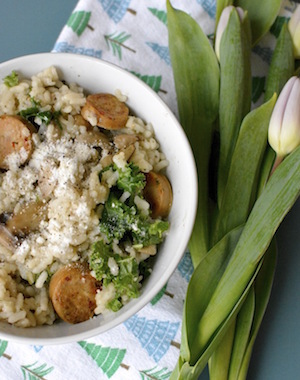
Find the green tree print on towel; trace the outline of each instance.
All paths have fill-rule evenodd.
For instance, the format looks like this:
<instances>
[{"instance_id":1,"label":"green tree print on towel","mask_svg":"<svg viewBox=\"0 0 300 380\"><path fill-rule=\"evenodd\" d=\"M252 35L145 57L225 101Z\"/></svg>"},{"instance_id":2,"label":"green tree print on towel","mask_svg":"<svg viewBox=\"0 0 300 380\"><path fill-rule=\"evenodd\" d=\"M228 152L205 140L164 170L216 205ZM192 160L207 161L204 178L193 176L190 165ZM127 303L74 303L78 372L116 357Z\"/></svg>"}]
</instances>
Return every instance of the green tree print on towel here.
<instances>
[{"instance_id":1,"label":"green tree print on towel","mask_svg":"<svg viewBox=\"0 0 300 380\"><path fill-rule=\"evenodd\" d=\"M136 53L134 52L136 51L124 44L124 42L128 40L131 36L130 34L126 34L126 32L116 32L109 35L105 35L104 37L107 44L108 48L112 47L112 51L115 56L117 55L120 60L122 60L122 48L128 49L130 51Z\"/></svg>"},{"instance_id":2,"label":"green tree print on towel","mask_svg":"<svg viewBox=\"0 0 300 380\"><path fill-rule=\"evenodd\" d=\"M155 367L150 369L140 371L141 379L144 380L168 380L171 374L171 370L170 372L168 368L157 369L159 368Z\"/></svg>"},{"instance_id":3,"label":"green tree print on towel","mask_svg":"<svg viewBox=\"0 0 300 380\"><path fill-rule=\"evenodd\" d=\"M166 11L162 10L161 10L154 8L149 7L148 10L162 22L166 25L167 25L167 15Z\"/></svg>"},{"instance_id":4,"label":"green tree print on towel","mask_svg":"<svg viewBox=\"0 0 300 380\"><path fill-rule=\"evenodd\" d=\"M93 29L88 23L90 19L91 15L91 12L80 11L76 11L72 13L67 22L67 26L71 27L72 30L79 36L83 33L86 28L87 27L88 27L93 30Z\"/></svg>"},{"instance_id":5,"label":"green tree print on towel","mask_svg":"<svg viewBox=\"0 0 300 380\"><path fill-rule=\"evenodd\" d=\"M114 374L119 368L121 366L128 369L127 365L122 365L122 362L126 353L126 349L121 349L108 347L104 347L92 343L88 343L84 341L77 342L87 353L95 361L99 368L101 368L108 378L111 378Z\"/></svg>"},{"instance_id":6,"label":"green tree print on towel","mask_svg":"<svg viewBox=\"0 0 300 380\"><path fill-rule=\"evenodd\" d=\"M11 356L7 355L5 352L8 345L8 342L5 340L0 340L0 357L4 357L9 360L11 359Z\"/></svg>"},{"instance_id":7,"label":"green tree print on towel","mask_svg":"<svg viewBox=\"0 0 300 380\"><path fill-rule=\"evenodd\" d=\"M47 364L44 364L36 366L37 362L34 363L29 365L22 365L21 368L23 375L23 379L26 380L44 380L46 375L50 373L55 368L51 367L47 368Z\"/></svg>"},{"instance_id":8,"label":"green tree print on towel","mask_svg":"<svg viewBox=\"0 0 300 380\"><path fill-rule=\"evenodd\" d=\"M144 75L138 73L133 71L130 72L139 78L143 81L156 92L160 92L159 91L166 93L166 91L161 89L160 87L162 78L162 76Z\"/></svg>"},{"instance_id":9,"label":"green tree print on towel","mask_svg":"<svg viewBox=\"0 0 300 380\"><path fill-rule=\"evenodd\" d=\"M252 99L253 103L256 103L259 99L262 94L263 94L265 85L265 77L253 77L252 80Z\"/></svg>"},{"instance_id":10,"label":"green tree print on towel","mask_svg":"<svg viewBox=\"0 0 300 380\"><path fill-rule=\"evenodd\" d=\"M151 305L155 305L163 296L165 293L167 287L167 283L160 291L151 301Z\"/></svg>"},{"instance_id":11,"label":"green tree print on towel","mask_svg":"<svg viewBox=\"0 0 300 380\"><path fill-rule=\"evenodd\" d=\"M151 301L151 305L153 306L157 303L158 303L161 298L165 295L171 298L174 298L174 294L171 293L167 291L167 283L161 290Z\"/></svg>"},{"instance_id":12,"label":"green tree print on towel","mask_svg":"<svg viewBox=\"0 0 300 380\"><path fill-rule=\"evenodd\" d=\"M289 21L290 20L286 17L282 16L278 16L272 26L270 30L271 34L272 33L277 39L279 35L282 28L283 24Z\"/></svg>"}]
</instances>

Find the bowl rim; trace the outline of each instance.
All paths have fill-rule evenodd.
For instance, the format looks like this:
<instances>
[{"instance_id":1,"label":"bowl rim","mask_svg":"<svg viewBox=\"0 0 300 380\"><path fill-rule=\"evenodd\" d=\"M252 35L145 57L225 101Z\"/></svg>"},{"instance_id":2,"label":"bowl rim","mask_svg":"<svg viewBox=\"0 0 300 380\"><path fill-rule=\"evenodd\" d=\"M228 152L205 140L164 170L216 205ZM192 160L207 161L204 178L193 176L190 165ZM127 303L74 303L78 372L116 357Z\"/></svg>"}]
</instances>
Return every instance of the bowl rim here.
<instances>
[{"instance_id":1,"label":"bowl rim","mask_svg":"<svg viewBox=\"0 0 300 380\"><path fill-rule=\"evenodd\" d=\"M50 52L48 53L37 53L16 57L0 63L0 73L7 68L20 63L32 60L48 60L49 62L45 67L55 65L54 61L61 60L62 70L66 61L74 60L88 62L90 61L93 65L98 65L120 73L122 75L126 75L130 80L135 82L151 95L155 99L168 115L172 124L177 127L177 132L181 134L182 141L186 149L185 154L190 162L191 166L189 170L193 175L191 182L195 189L193 196L189 201L194 207L189 211L191 212L187 220L185 228L188 233L186 233L185 239L182 243L185 247L182 251L181 255L178 255L171 263L170 267L168 267L163 278L167 280L172 276L184 254L188 244L196 218L197 205L198 199L198 184L197 171L193 153L187 137L182 126L174 114L158 94L149 86L134 74L113 63L94 57L78 54L70 53ZM7 322L0 322L0 337L12 341L23 344L39 344L46 345L70 343L78 340L90 338L108 331L124 322L139 311L148 304L151 300L165 284L161 283L158 291L153 291L143 295L143 298L139 297L129 303L131 307L123 311L112 320L105 323L105 328L100 324L96 327L84 330L80 332L65 336L55 337L38 337L40 336L30 337L16 334L12 334L2 329L1 325L7 326ZM46 327L51 328L51 326L42 326L23 328L12 326L18 331L19 329L27 331L33 329L37 333ZM98 316L93 318L100 318Z\"/></svg>"}]
</instances>

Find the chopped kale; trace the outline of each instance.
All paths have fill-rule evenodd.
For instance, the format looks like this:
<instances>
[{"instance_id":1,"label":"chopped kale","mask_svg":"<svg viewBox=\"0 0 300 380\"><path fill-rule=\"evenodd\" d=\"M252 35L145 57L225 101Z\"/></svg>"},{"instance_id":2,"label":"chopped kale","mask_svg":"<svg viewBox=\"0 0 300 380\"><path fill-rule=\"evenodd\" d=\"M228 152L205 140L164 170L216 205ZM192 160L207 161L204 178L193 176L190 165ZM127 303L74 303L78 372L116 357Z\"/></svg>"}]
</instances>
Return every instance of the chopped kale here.
<instances>
[{"instance_id":1,"label":"chopped kale","mask_svg":"<svg viewBox=\"0 0 300 380\"><path fill-rule=\"evenodd\" d=\"M140 171L139 167L133 164L134 163L129 163L129 164L124 167L126 168L117 168L119 176L117 183L118 188L122 190L127 191L131 194L134 195L139 194L145 186L145 175Z\"/></svg>"},{"instance_id":2,"label":"chopped kale","mask_svg":"<svg viewBox=\"0 0 300 380\"><path fill-rule=\"evenodd\" d=\"M131 298L137 298L139 295L139 265L134 257L126 256L122 256L113 252L111 245L106 244L102 241L97 241L92 248L92 252L89 263L91 270L93 270L98 281L102 281L104 287L107 287L111 283L113 283L115 290L115 295L114 299L107 303L107 307L113 311L118 311L123 306L122 297ZM118 268L118 274L112 274L109 265L109 261L110 257L114 259Z\"/></svg>"},{"instance_id":3,"label":"chopped kale","mask_svg":"<svg viewBox=\"0 0 300 380\"><path fill-rule=\"evenodd\" d=\"M169 229L169 222L158 219L152 219L147 213L143 213L137 206L134 201L136 195L143 199L143 190L146 183L145 176L136 165L130 163L121 168L113 164L103 169L99 175L101 180L102 174L108 170L118 171L118 178L115 186L111 188L109 197L104 206L100 221L100 230L106 238L107 244L103 241L99 241L93 245L92 252L89 262L90 267L95 273L97 280L102 281L104 288L113 282L116 294L113 300L109 301L106 307L114 311L118 311L123 305L123 301L124 297L128 299L138 297L140 285L139 278L146 278L150 273L149 265L151 260L143 261L138 264L135 258L126 254L116 254L112 248L112 243L116 240L121 243L130 241L134 248L140 248L158 244L162 242L164 238L164 233ZM118 273L112 274L109 263L113 258L118 268ZM128 192L130 196L121 199L123 192Z\"/></svg>"},{"instance_id":4,"label":"chopped kale","mask_svg":"<svg viewBox=\"0 0 300 380\"><path fill-rule=\"evenodd\" d=\"M112 191L109 197L105 204L100 223L100 229L107 237L111 243L114 239L121 240L124 236L131 222L133 214L135 214L136 210L133 206L131 207L120 201Z\"/></svg>"},{"instance_id":5,"label":"chopped kale","mask_svg":"<svg viewBox=\"0 0 300 380\"><path fill-rule=\"evenodd\" d=\"M120 240L125 237L129 237L132 241L134 245L149 246L147 245L158 244L163 241L163 233L169 229L169 222L158 219L153 221L150 217L146 217L140 213L135 205L130 206L119 200L112 190L109 197L105 204L100 223L100 231L105 234L109 242L111 242L115 239Z\"/></svg>"}]
</instances>

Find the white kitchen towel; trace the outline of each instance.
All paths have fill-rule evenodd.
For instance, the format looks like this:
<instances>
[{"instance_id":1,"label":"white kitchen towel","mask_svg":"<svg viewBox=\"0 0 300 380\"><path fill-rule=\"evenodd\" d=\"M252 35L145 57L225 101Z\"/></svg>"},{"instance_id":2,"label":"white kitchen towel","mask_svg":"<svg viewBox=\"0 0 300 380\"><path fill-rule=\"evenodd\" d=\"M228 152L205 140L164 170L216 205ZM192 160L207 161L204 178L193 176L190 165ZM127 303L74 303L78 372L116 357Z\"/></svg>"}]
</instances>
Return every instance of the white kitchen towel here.
<instances>
[{"instance_id":1,"label":"white kitchen towel","mask_svg":"<svg viewBox=\"0 0 300 380\"><path fill-rule=\"evenodd\" d=\"M181 319L185 294L193 269L190 255L186 253L174 273L160 293L145 307L127 321L110 331L86 340L64 345L46 346L21 345L0 339L0 379L9 380L25 379L82 380L104 379L121 380L168 380L178 358L181 338ZM53 52L69 52L88 55L111 62L137 75L158 93L173 112L177 115L176 98L168 46L168 33L165 0L79 0L54 45ZM272 51L282 23L295 10L296 2L285 0L280 14L270 32L254 50L252 58L255 66L253 74L253 103L259 102L264 89L265 75L272 55ZM208 37L214 33L215 0L192 0L188 1L172 0L172 5L185 11L197 20Z\"/></svg>"}]
</instances>

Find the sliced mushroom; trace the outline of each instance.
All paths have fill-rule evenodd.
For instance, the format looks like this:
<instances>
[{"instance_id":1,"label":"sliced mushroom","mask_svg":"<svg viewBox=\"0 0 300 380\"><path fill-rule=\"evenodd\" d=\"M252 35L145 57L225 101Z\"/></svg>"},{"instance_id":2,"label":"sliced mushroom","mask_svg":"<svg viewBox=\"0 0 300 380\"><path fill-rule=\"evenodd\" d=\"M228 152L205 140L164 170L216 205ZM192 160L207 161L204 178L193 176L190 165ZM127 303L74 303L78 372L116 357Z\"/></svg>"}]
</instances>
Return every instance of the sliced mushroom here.
<instances>
[{"instance_id":1,"label":"sliced mushroom","mask_svg":"<svg viewBox=\"0 0 300 380\"><path fill-rule=\"evenodd\" d=\"M116 135L113 140L114 144L118 149L122 149L128 147L128 146L134 144L137 140L138 142L138 138L136 135L122 134L118 134L120 135Z\"/></svg>"},{"instance_id":2,"label":"sliced mushroom","mask_svg":"<svg viewBox=\"0 0 300 380\"><path fill-rule=\"evenodd\" d=\"M169 181L165 175L157 173L151 171L146 174L146 183L143 194L146 200L150 203L151 215L153 218L162 217L162 218L167 217L170 211L172 204L173 199L173 195L171 185Z\"/></svg>"},{"instance_id":3,"label":"sliced mushroom","mask_svg":"<svg viewBox=\"0 0 300 380\"><path fill-rule=\"evenodd\" d=\"M81 114L78 114L74 116L74 124L78 126L84 126L88 128L91 128L91 125L88 121L83 118Z\"/></svg>"},{"instance_id":4,"label":"sliced mushroom","mask_svg":"<svg viewBox=\"0 0 300 380\"><path fill-rule=\"evenodd\" d=\"M78 141L94 147L100 147L103 149L107 150L111 150L112 146L108 137L103 133L98 130L92 129L91 130L87 130L85 133L81 133L76 139Z\"/></svg>"},{"instance_id":5,"label":"sliced mushroom","mask_svg":"<svg viewBox=\"0 0 300 380\"><path fill-rule=\"evenodd\" d=\"M14 251L15 247L16 248L18 241L17 237L16 237L10 232L8 228L3 225L0 225L0 245L11 251Z\"/></svg>"},{"instance_id":6,"label":"sliced mushroom","mask_svg":"<svg viewBox=\"0 0 300 380\"><path fill-rule=\"evenodd\" d=\"M6 226L14 235L18 235L27 234L38 229L39 226L42 220L45 220L47 216L47 204L42 201L36 201L38 202L33 202L25 204L18 213L14 213L7 221Z\"/></svg>"},{"instance_id":7,"label":"sliced mushroom","mask_svg":"<svg viewBox=\"0 0 300 380\"><path fill-rule=\"evenodd\" d=\"M53 169L50 164L44 164L40 169L38 179L38 185L43 196L46 200L52 194L57 184L57 180L53 177Z\"/></svg>"},{"instance_id":8,"label":"sliced mushroom","mask_svg":"<svg viewBox=\"0 0 300 380\"><path fill-rule=\"evenodd\" d=\"M100 161L100 163L102 166L104 168L112 164L113 164L113 156L112 154L108 154L104 156L103 156Z\"/></svg>"},{"instance_id":9,"label":"sliced mushroom","mask_svg":"<svg viewBox=\"0 0 300 380\"><path fill-rule=\"evenodd\" d=\"M81 110L81 114L85 120L89 121L92 125L96 125L105 129L114 130L123 128L125 126L128 119L129 111L128 107L115 96L110 94L102 93L98 94L88 95L86 103Z\"/></svg>"},{"instance_id":10,"label":"sliced mushroom","mask_svg":"<svg viewBox=\"0 0 300 380\"><path fill-rule=\"evenodd\" d=\"M93 317L96 306L96 298L95 298L98 287L99 288L97 280L91 275L86 266L78 263L74 263L61 268L51 277L49 288L49 294L54 308L59 317L66 322L73 324L85 321Z\"/></svg>"},{"instance_id":11,"label":"sliced mushroom","mask_svg":"<svg viewBox=\"0 0 300 380\"><path fill-rule=\"evenodd\" d=\"M18 116L2 115L0 118L0 168L4 169L8 169L8 164L7 160L8 156L14 153L19 153L17 158L19 166L23 164L30 158L34 147L32 139L32 134L36 131L33 125L28 122L24 119Z\"/></svg>"},{"instance_id":12,"label":"sliced mushroom","mask_svg":"<svg viewBox=\"0 0 300 380\"><path fill-rule=\"evenodd\" d=\"M124 158L127 162L128 161L135 151L135 147L132 143L132 145L130 145L122 149L121 149L119 153L122 152L124 153Z\"/></svg>"}]
</instances>

